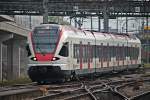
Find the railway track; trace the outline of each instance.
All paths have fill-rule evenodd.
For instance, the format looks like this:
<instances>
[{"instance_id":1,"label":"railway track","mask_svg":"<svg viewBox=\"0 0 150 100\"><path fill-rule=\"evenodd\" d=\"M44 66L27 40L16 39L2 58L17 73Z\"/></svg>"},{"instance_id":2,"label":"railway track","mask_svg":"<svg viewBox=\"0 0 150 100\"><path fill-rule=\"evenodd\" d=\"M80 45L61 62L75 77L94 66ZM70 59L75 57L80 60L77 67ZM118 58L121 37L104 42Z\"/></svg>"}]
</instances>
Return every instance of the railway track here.
<instances>
[{"instance_id":1,"label":"railway track","mask_svg":"<svg viewBox=\"0 0 150 100\"><path fill-rule=\"evenodd\" d=\"M72 89L61 92L54 94L49 94L46 96L39 97L34 99L35 100L102 100L100 99L107 100L114 100L115 97L115 100L135 100L139 97L143 96L149 93L150 89L150 88L146 88L150 86L150 78L148 77L142 77L142 73L141 75L132 74L134 75L126 75L121 77L109 78L104 80L100 80L100 79L94 81L90 81L84 82L85 81L80 81L81 87L75 88L77 89ZM144 88L148 89L147 90L139 91L132 91L136 93L135 94L128 96L126 95L129 95L125 93L129 93L130 94L127 87L134 88L132 87L136 84L138 85L142 84L139 82L143 82L143 88L140 89L142 90ZM135 87L134 87L135 89L137 88Z\"/></svg>"},{"instance_id":2,"label":"railway track","mask_svg":"<svg viewBox=\"0 0 150 100\"><path fill-rule=\"evenodd\" d=\"M138 80L124 84L119 86L115 87L114 91L119 94L125 98L127 99L125 100L135 100L139 98L140 97L145 96L143 95L148 95L150 92L150 79L143 79L145 80L139 79L141 80Z\"/></svg>"},{"instance_id":3,"label":"railway track","mask_svg":"<svg viewBox=\"0 0 150 100\"><path fill-rule=\"evenodd\" d=\"M31 83L27 84L18 84L10 86L2 87L1 86L0 93L0 100L23 100L25 98L26 99L32 97L30 96L34 97L42 95L41 94L39 90L37 85L34 83ZM33 95L36 94L38 95ZM34 94L31 94L32 93Z\"/></svg>"},{"instance_id":4,"label":"railway track","mask_svg":"<svg viewBox=\"0 0 150 100\"><path fill-rule=\"evenodd\" d=\"M77 99L81 98L86 97L86 99L92 100L91 99L97 100L96 98L92 93L92 92L97 90L97 91L101 89L101 90L105 88L108 88L103 84L101 82L101 84L98 82L90 82L92 83L86 82L81 82L81 86L79 88L71 90L58 93L53 95L49 95L41 97L34 99L35 100L51 100L49 99L54 100L66 100L73 99Z\"/></svg>"},{"instance_id":5,"label":"railway track","mask_svg":"<svg viewBox=\"0 0 150 100\"><path fill-rule=\"evenodd\" d=\"M150 82L150 77L142 74L130 74L128 75L115 75L112 77L100 77L94 80L84 80L72 82L68 82L60 84L39 85L33 84L24 84L26 85L20 84L8 87L2 87L0 90L0 100L63 100L61 99L66 100L143 100L143 98L145 98L144 100L149 100L150 92ZM130 93L130 91L132 92L134 93Z\"/></svg>"},{"instance_id":6,"label":"railway track","mask_svg":"<svg viewBox=\"0 0 150 100\"><path fill-rule=\"evenodd\" d=\"M17 84L8 86L4 86L0 87L0 92L11 90L14 90L20 88L18 89L23 88L32 86L36 86L36 83L32 82L34 83L22 84Z\"/></svg>"}]
</instances>

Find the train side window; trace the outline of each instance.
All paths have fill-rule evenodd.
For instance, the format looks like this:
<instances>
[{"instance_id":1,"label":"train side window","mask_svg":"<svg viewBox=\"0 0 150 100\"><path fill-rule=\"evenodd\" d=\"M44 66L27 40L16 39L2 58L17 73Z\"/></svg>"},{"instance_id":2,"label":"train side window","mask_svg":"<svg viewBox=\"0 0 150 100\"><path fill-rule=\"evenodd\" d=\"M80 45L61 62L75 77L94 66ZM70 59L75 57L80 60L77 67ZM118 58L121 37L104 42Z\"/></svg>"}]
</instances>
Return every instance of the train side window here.
<instances>
[{"instance_id":1,"label":"train side window","mask_svg":"<svg viewBox=\"0 0 150 100\"><path fill-rule=\"evenodd\" d=\"M96 45L92 45L92 56L93 54L92 59L95 58L96 54L95 56L96 52Z\"/></svg>"},{"instance_id":2,"label":"train side window","mask_svg":"<svg viewBox=\"0 0 150 100\"><path fill-rule=\"evenodd\" d=\"M134 47L134 60L137 60L139 55L139 48L138 47Z\"/></svg>"},{"instance_id":3,"label":"train side window","mask_svg":"<svg viewBox=\"0 0 150 100\"><path fill-rule=\"evenodd\" d=\"M112 46L109 45L109 60L111 60L112 54Z\"/></svg>"},{"instance_id":4,"label":"train side window","mask_svg":"<svg viewBox=\"0 0 150 100\"><path fill-rule=\"evenodd\" d=\"M112 53L112 57L115 57L116 56L115 51L115 46L112 46L112 51L111 49Z\"/></svg>"},{"instance_id":5,"label":"train side window","mask_svg":"<svg viewBox=\"0 0 150 100\"><path fill-rule=\"evenodd\" d=\"M75 50L76 53L77 63L79 63L80 55L80 45L78 44L76 44L76 52Z\"/></svg>"},{"instance_id":6,"label":"train side window","mask_svg":"<svg viewBox=\"0 0 150 100\"><path fill-rule=\"evenodd\" d=\"M69 48L69 43L67 42L65 43L64 43L59 53L60 56L68 57L69 53L68 46Z\"/></svg>"},{"instance_id":7,"label":"train side window","mask_svg":"<svg viewBox=\"0 0 150 100\"><path fill-rule=\"evenodd\" d=\"M100 53L101 49L100 51L100 46L97 46L97 53L96 54L97 58L100 58Z\"/></svg>"},{"instance_id":8,"label":"train side window","mask_svg":"<svg viewBox=\"0 0 150 100\"><path fill-rule=\"evenodd\" d=\"M116 46L116 60L119 60L119 46Z\"/></svg>"},{"instance_id":9,"label":"train side window","mask_svg":"<svg viewBox=\"0 0 150 100\"><path fill-rule=\"evenodd\" d=\"M83 46L82 44L82 53L83 57L82 55L83 59L84 64L85 63L85 59L86 55L85 50L86 49L84 44Z\"/></svg>"},{"instance_id":10,"label":"train side window","mask_svg":"<svg viewBox=\"0 0 150 100\"><path fill-rule=\"evenodd\" d=\"M133 48L132 46L130 52L131 58L133 61Z\"/></svg>"},{"instance_id":11,"label":"train side window","mask_svg":"<svg viewBox=\"0 0 150 100\"><path fill-rule=\"evenodd\" d=\"M106 52L107 54L106 46L103 46L103 60L106 61Z\"/></svg>"},{"instance_id":12,"label":"train side window","mask_svg":"<svg viewBox=\"0 0 150 100\"><path fill-rule=\"evenodd\" d=\"M98 58L98 46L96 44L95 49L95 58Z\"/></svg>"},{"instance_id":13,"label":"train side window","mask_svg":"<svg viewBox=\"0 0 150 100\"><path fill-rule=\"evenodd\" d=\"M128 48L128 50L130 59L131 61L131 47Z\"/></svg>"},{"instance_id":14,"label":"train side window","mask_svg":"<svg viewBox=\"0 0 150 100\"><path fill-rule=\"evenodd\" d=\"M73 57L76 58L76 53L75 50L76 52L76 47L74 43L73 48Z\"/></svg>"},{"instance_id":15,"label":"train side window","mask_svg":"<svg viewBox=\"0 0 150 100\"><path fill-rule=\"evenodd\" d=\"M122 51L121 49L122 55L122 60L125 60L125 48L123 43L122 47Z\"/></svg>"},{"instance_id":16,"label":"train side window","mask_svg":"<svg viewBox=\"0 0 150 100\"><path fill-rule=\"evenodd\" d=\"M102 56L102 46L99 46L99 62L101 60Z\"/></svg>"},{"instance_id":17,"label":"train side window","mask_svg":"<svg viewBox=\"0 0 150 100\"><path fill-rule=\"evenodd\" d=\"M74 58L77 58L77 45L75 43L73 46Z\"/></svg>"},{"instance_id":18,"label":"train side window","mask_svg":"<svg viewBox=\"0 0 150 100\"><path fill-rule=\"evenodd\" d=\"M94 46L92 44L90 47L91 55L90 54L91 59L91 62L93 62L93 58L94 54L93 56Z\"/></svg>"},{"instance_id":19,"label":"train side window","mask_svg":"<svg viewBox=\"0 0 150 100\"><path fill-rule=\"evenodd\" d=\"M112 53L112 46L109 46L109 58L111 61Z\"/></svg>"},{"instance_id":20,"label":"train side window","mask_svg":"<svg viewBox=\"0 0 150 100\"><path fill-rule=\"evenodd\" d=\"M141 48L137 47L136 58L137 59L138 59L140 51L140 49Z\"/></svg>"},{"instance_id":21,"label":"train side window","mask_svg":"<svg viewBox=\"0 0 150 100\"><path fill-rule=\"evenodd\" d=\"M116 49L114 45L112 48L113 53L113 57L116 57L116 50L115 52Z\"/></svg>"},{"instance_id":22,"label":"train side window","mask_svg":"<svg viewBox=\"0 0 150 100\"><path fill-rule=\"evenodd\" d=\"M103 43L101 43L101 59L103 62L104 55L104 51L103 53L104 50Z\"/></svg>"},{"instance_id":23,"label":"train side window","mask_svg":"<svg viewBox=\"0 0 150 100\"><path fill-rule=\"evenodd\" d=\"M128 57L129 56L129 52L128 51L129 47L127 45L125 48L125 56Z\"/></svg>"},{"instance_id":24,"label":"train side window","mask_svg":"<svg viewBox=\"0 0 150 100\"><path fill-rule=\"evenodd\" d=\"M124 56L126 60L127 53L127 49L126 48L128 47L124 46Z\"/></svg>"},{"instance_id":25,"label":"train side window","mask_svg":"<svg viewBox=\"0 0 150 100\"><path fill-rule=\"evenodd\" d=\"M129 58L130 56L130 47L127 47L127 54Z\"/></svg>"},{"instance_id":26,"label":"train side window","mask_svg":"<svg viewBox=\"0 0 150 100\"><path fill-rule=\"evenodd\" d=\"M91 54L92 56L91 51L91 49L90 42L88 42L87 50L87 54L88 62L92 61L91 60Z\"/></svg>"},{"instance_id":27,"label":"train side window","mask_svg":"<svg viewBox=\"0 0 150 100\"><path fill-rule=\"evenodd\" d=\"M132 47L132 59L136 58L135 57L135 47Z\"/></svg>"},{"instance_id":28,"label":"train side window","mask_svg":"<svg viewBox=\"0 0 150 100\"><path fill-rule=\"evenodd\" d=\"M107 61L110 61L111 59L111 45L110 47L109 43L107 43Z\"/></svg>"},{"instance_id":29,"label":"train side window","mask_svg":"<svg viewBox=\"0 0 150 100\"><path fill-rule=\"evenodd\" d=\"M122 48L124 47L120 46L119 48L120 56L120 60L123 60L123 52Z\"/></svg>"},{"instance_id":30,"label":"train side window","mask_svg":"<svg viewBox=\"0 0 150 100\"><path fill-rule=\"evenodd\" d=\"M85 52L86 55L86 59L85 57L87 63L88 61L88 45L86 45L86 50L85 48L86 52L85 50L86 54Z\"/></svg>"},{"instance_id":31,"label":"train side window","mask_svg":"<svg viewBox=\"0 0 150 100\"><path fill-rule=\"evenodd\" d=\"M137 60L139 54L138 53L138 49L139 48L135 47L135 60Z\"/></svg>"}]
</instances>

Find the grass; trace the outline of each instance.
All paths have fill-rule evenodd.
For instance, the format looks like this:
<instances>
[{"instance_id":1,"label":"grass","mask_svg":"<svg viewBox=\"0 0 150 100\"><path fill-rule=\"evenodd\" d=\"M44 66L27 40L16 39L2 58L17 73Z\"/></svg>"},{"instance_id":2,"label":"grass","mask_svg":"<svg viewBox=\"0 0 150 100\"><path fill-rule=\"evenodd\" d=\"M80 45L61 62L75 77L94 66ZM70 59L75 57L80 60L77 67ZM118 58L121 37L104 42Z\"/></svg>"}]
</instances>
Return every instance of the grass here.
<instances>
[{"instance_id":1,"label":"grass","mask_svg":"<svg viewBox=\"0 0 150 100\"><path fill-rule=\"evenodd\" d=\"M25 84L33 82L27 77L23 77L13 80L6 80L0 81L0 86L9 86L19 84Z\"/></svg>"},{"instance_id":2,"label":"grass","mask_svg":"<svg viewBox=\"0 0 150 100\"><path fill-rule=\"evenodd\" d=\"M145 64L144 65L145 68L150 68L150 63L147 63Z\"/></svg>"}]
</instances>

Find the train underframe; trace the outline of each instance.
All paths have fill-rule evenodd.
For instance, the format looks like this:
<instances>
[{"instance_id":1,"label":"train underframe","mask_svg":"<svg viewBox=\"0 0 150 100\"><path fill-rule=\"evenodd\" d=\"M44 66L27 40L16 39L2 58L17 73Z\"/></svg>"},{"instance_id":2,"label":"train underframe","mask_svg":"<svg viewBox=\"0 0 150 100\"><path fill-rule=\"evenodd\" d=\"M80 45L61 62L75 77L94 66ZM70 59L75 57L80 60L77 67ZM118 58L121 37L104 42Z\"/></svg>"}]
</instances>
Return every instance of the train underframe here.
<instances>
[{"instance_id":1,"label":"train underframe","mask_svg":"<svg viewBox=\"0 0 150 100\"><path fill-rule=\"evenodd\" d=\"M61 70L60 66L30 66L28 70L28 74L31 79L33 82L37 82L42 84L43 83L60 82L62 82L70 78L71 73L72 72L68 71Z\"/></svg>"},{"instance_id":2,"label":"train underframe","mask_svg":"<svg viewBox=\"0 0 150 100\"><path fill-rule=\"evenodd\" d=\"M75 70L61 70L60 66L30 66L28 70L28 74L32 81L35 82L39 82L37 83L42 84L56 82L62 82L74 79L76 76L76 75L84 77L82 76L91 76L93 72L94 73L101 74L110 72L115 71L119 71L117 72L129 69L135 69L139 67L138 63L137 65L123 66L114 67L110 68L111 67L107 68L108 67L104 68L100 68L96 69L96 72L95 69L91 69L89 73L88 70L89 69Z\"/></svg>"}]
</instances>

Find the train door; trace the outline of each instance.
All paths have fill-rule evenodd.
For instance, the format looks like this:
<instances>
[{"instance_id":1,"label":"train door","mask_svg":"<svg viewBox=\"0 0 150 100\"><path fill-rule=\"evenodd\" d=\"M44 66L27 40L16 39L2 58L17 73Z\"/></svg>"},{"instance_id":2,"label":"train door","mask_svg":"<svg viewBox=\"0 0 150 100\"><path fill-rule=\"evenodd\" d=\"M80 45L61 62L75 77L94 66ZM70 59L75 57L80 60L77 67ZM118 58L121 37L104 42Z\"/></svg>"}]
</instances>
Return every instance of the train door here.
<instances>
[{"instance_id":1,"label":"train door","mask_svg":"<svg viewBox=\"0 0 150 100\"><path fill-rule=\"evenodd\" d=\"M74 55L73 50L74 49L72 41L70 41L68 45L69 45L69 51L68 49L69 53L68 62L68 65L69 63L68 68L69 66L71 71L72 69L75 70L74 66L73 65L73 61L74 63L73 58L74 60L74 56L73 53Z\"/></svg>"},{"instance_id":2,"label":"train door","mask_svg":"<svg viewBox=\"0 0 150 100\"><path fill-rule=\"evenodd\" d=\"M80 69L80 44L75 42L75 40L72 45L72 66L73 66L72 70L74 70L74 71L78 69ZM78 74L78 72L75 73ZM71 52L71 51L70 50L70 52ZM70 59L70 58L69 57L69 59Z\"/></svg>"},{"instance_id":3,"label":"train door","mask_svg":"<svg viewBox=\"0 0 150 100\"><path fill-rule=\"evenodd\" d=\"M87 48L88 56L87 54L88 60L88 69L90 73L91 69L90 71L91 67L91 56L92 58L91 49L90 42L88 42L88 47Z\"/></svg>"}]
</instances>

